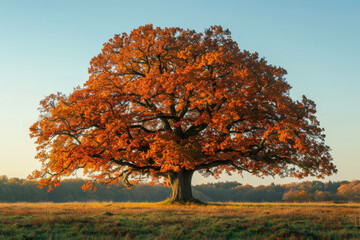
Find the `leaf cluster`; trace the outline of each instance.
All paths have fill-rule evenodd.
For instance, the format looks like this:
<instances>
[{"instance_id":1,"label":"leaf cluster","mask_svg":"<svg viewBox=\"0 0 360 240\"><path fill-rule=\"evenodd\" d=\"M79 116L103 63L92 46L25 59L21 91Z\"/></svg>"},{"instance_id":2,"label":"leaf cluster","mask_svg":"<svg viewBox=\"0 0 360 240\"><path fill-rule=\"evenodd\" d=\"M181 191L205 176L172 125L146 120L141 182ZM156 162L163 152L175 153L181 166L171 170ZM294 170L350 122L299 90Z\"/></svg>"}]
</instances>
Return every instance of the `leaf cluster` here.
<instances>
[{"instance_id":1,"label":"leaf cluster","mask_svg":"<svg viewBox=\"0 0 360 240\"><path fill-rule=\"evenodd\" d=\"M293 101L289 95L290 86L283 76L287 73L283 68L270 65L256 53L240 50L228 31L219 26L212 26L203 33L177 28L154 28L151 24L135 29L129 34L116 35L105 44L100 54L91 60L89 71L90 77L83 87L75 88L71 95L52 94L41 101L39 120L30 127L31 137L35 138L38 152L36 157L42 162L42 169L34 172L30 178L39 179L41 185L57 186L62 178L75 173L78 169L98 183L111 184L124 180L128 186L149 177L155 182L181 170L198 171L206 176L210 174L217 177L222 172L249 172L258 176L273 175L302 177L309 176L322 177L336 172L328 147L324 141L325 135L316 118L315 103L304 96L302 101ZM84 188L90 188L94 185L89 182Z\"/></svg>"}]
</instances>

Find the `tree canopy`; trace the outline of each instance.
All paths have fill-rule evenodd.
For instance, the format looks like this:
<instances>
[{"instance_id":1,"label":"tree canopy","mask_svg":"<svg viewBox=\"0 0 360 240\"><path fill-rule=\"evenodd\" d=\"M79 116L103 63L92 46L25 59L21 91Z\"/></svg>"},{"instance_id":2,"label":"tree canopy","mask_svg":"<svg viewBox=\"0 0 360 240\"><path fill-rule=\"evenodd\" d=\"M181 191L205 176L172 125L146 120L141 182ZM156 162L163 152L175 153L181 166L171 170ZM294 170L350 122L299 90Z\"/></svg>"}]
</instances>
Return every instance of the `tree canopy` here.
<instances>
[{"instance_id":1,"label":"tree canopy","mask_svg":"<svg viewBox=\"0 0 360 240\"><path fill-rule=\"evenodd\" d=\"M203 33L177 28L154 28L151 24L135 29L129 34L116 35L105 44L100 54L91 60L88 80L82 87L78 87L69 95L59 93L50 95L41 101L39 120L30 127L31 137L35 138L38 152L36 157L42 162L42 168L33 172L31 177L40 179L40 185L57 186L63 177L68 176L80 169L96 182L110 184L122 181L129 185L145 179L156 181L165 178L173 188L173 200L192 200L191 190L184 190L191 182L192 172L198 171L205 176L211 174L218 177L221 172L249 172L258 176L274 175L302 177L309 176L322 177L336 172L325 138L324 132L315 116L316 110L314 102L304 96L301 101L292 100L289 94L290 86L285 79L286 70L269 64L256 53L240 50L236 42L232 40L229 30L225 30L220 26L212 26ZM88 182L84 188L91 188L92 183Z\"/></svg>"}]
</instances>

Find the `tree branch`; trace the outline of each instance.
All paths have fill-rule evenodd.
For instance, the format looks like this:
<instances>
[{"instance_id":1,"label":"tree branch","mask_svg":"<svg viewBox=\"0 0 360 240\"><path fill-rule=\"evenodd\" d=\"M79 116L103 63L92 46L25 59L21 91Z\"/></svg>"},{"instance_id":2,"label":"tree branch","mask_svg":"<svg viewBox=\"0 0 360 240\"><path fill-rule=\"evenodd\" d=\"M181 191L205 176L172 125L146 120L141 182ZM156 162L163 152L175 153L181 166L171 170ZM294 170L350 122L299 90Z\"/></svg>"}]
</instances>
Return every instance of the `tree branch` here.
<instances>
[{"instance_id":1,"label":"tree branch","mask_svg":"<svg viewBox=\"0 0 360 240\"><path fill-rule=\"evenodd\" d=\"M134 170L142 172L147 171L149 171L151 169L157 171L161 170L160 169L160 167L152 166L145 166L139 167L141 166L136 166L136 165L129 162L125 162L126 159L116 160L118 159L112 159L111 161L121 166L126 166L132 168Z\"/></svg>"},{"instance_id":2,"label":"tree branch","mask_svg":"<svg viewBox=\"0 0 360 240\"><path fill-rule=\"evenodd\" d=\"M186 130L184 134L185 137L189 137L193 136L197 134L203 130L209 125L205 123L202 124L198 125L193 125Z\"/></svg>"},{"instance_id":3,"label":"tree branch","mask_svg":"<svg viewBox=\"0 0 360 240\"><path fill-rule=\"evenodd\" d=\"M222 165L228 165L233 163L233 161L231 160L215 160L217 161L209 162L211 163L200 164L196 166L194 170L197 171L195 170L207 169L215 167Z\"/></svg>"}]
</instances>

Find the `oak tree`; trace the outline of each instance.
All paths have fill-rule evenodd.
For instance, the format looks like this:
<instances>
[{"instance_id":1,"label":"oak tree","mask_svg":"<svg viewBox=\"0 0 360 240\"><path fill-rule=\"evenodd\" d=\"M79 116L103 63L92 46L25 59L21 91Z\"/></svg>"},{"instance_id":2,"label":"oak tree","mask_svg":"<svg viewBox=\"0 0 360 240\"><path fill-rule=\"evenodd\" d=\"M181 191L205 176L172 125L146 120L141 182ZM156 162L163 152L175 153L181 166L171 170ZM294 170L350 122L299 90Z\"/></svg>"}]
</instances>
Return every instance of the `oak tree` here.
<instances>
[{"instance_id":1,"label":"oak tree","mask_svg":"<svg viewBox=\"0 0 360 240\"><path fill-rule=\"evenodd\" d=\"M129 34L116 35L103 45L101 53L90 61L89 80L81 87L77 87L71 94L52 94L41 101L39 120L30 127L31 137L36 139L38 159L42 162L42 168L33 172L31 177L39 180L40 185L57 186L63 178L74 173L80 168L91 180L83 188L92 188L94 182L108 184L123 182L129 186L144 179L169 184L172 188L172 200L178 202L192 201L191 180L195 170L205 176L211 175L218 176L221 172L236 173L249 172L258 176L294 176L300 178L307 176L322 177L336 172L328 147L324 141L325 136L316 117L315 103L304 96L301 101L292 100L289 94L290 86L283 76L287 73L283 68L270 65L256 53L240 50L228 31L219 26L212 26L203 33L177 28L154 28L151 24L135 29Z\"/></svg>"}]
</instances>

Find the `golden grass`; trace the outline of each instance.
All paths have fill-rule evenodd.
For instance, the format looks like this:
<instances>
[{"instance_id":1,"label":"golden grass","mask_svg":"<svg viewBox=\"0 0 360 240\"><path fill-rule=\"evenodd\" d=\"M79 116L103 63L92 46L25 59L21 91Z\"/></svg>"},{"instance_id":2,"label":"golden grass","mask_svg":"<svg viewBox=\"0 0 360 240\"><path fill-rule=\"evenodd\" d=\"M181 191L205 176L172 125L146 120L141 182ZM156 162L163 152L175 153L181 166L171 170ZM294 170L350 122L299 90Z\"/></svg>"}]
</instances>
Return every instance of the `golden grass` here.
<instances>
[{"instance_id":1,"label":"golden grass","mask_svg":"<svg viewBox=\"0 0 360 240\"><path fill-rule=\"evenodd\" d=\"M260 239L343 239L355 239L360 238L360 203L339 204L329 203L226 203L222 204L216 203L204 205L171 205L160 203L125 203L103 202L91 202L53 203L45 202L43 203L0 203L0 228L7 229L7 234L4 239L15 231L19 238L32 236L32 234L40 239L48 239L49 236L66 237L72 236L76 239L88 236L96 235L95 239L112 239L116 237L132 236L136 239L151 239L161 235L158 239L196 239L202 235L215 239L223 238L228 239L252 239L256 237ZM58 227L66 229L66 235L60 235L52 229ZM81 237L73 235L80 231ZM41 229L36 232L33 228Z\"/></svg>"},{"instance_id":2,"label":"golden grass","mask_svg":"<svg viewBox=\"0 0 360 240\"><path fill-rule=\"evenodd\" d=\"M206 205L198 205L194 204L186 205L171 205L159 203L129 203L99 202L87 202L53 203L49 202L31 203L19 202L21 203L0 203L0 215L10 215L25 214L38 215L60 213L83 214L98 214L106 212L113 214L139 214L149 212L161 212L176 211L185 212L189 211L194 212L209 212L213 213L220 212L232 212L238 214L242 213L263 214L296 214L300 213L305 214L312 214L325 213L330 214L334 213L339 214L360 214L360 203L344 203L340 204L330 203L235 203L231 202L227 203L210 203Z\"/></svg>"},{"instance_id":3,"label":"golden grass","mask_svg":"<svg viewBox=\"0 0 360 240\"><path fill-rule=\"evenodd\" d=\"M349 220L356 225L356 220L360 215L360 203L341 204L325 203L227 203L221 204L217 203L205 205L164 205L160 203L125 203L103 202L92 202L84 203L80 202L62 203L56 203L44 202L42 203L0 203L0 216L19 215L29 215L34 216L33 223L50 221L48 222L61 221L60 215L66 217L67 221L72 222L84 216L90 216L102 214L109 215L132 215L136 217L151 213L170 213L178 215L194 215L194 216L209 215L225 219L228 218L241 218L250 217L254 219L265 218L273 219L280 218L295 219L300 215L308 219L312 219L316 222L323 222L339 218L341 214L343 219Z\"/></svg>"}]
</instances>

